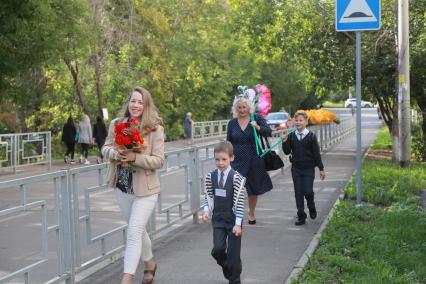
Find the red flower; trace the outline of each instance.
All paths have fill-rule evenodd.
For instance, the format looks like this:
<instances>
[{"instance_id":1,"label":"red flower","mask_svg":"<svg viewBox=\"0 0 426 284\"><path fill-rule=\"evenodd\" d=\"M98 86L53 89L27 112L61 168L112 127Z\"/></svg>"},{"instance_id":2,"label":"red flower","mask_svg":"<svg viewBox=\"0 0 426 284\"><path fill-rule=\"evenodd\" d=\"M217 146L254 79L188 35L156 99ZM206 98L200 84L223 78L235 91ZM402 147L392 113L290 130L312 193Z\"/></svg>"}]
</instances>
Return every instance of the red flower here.
<instances>
[{"instance_id":1,"label":"red flower","mask_svg":"<svg viewBox=\"0 0 426 284\"><path fill-rule=\"evenodd\" d=\"M138 134L133 134L132 137L132 141L135 142L140 142L140 135Z\"/></svg>"},{"instance_id":2,"label":"red flower","mask_svg":"<svg viewBox=\"0 0 426 284\"><path fill-rule=\"evenodd\" d=\"M130 132L132 139L132 141L135 142L140 142L140 134L138 129L136 128L132 128L131 130L131 134Z\"/></svg>"},{"instance_id":3,"label":"red flower","mask_svg":"<svg viewBox=\"0 0 426 284\"><path fill-rule=\"evenodd\" d=\"M124 142L123 140L124 136L121 134L117 134L115 138L115 142L117 145L121 145L125 144L122 142Z\"/></svg>"},{"instance_id":4,"label":"red flower","mask_svg":"<svg viewBox=\"0 0 426 284\"><path fill-rule=\"evenodd\" d=\"M124 136L123 139L123 145L130 145L132 142L131 138L127 136Z\"/></svg>"},{"instance_id":5,"label":"red flower","mask_svg":"<svg viewBox=\"0 0 426 284\"><path fill-rule=\"evenodd\" d=\"M130 123L128 122L120 122L122 123L117 123L115 126L115 133L116 135L120 133L125 134L126 130L130 127Z\"/></svg>"},{"instance_id":6,"label":"red flower","mask_svg":"<svg viewBox=\"0 0 426 284\"><path fill-rule=\"evenodd\" d=\"M131 124L132 122L134 126L138 126L139 124L137 120L138 119L136 119L133 117L131 117L130 120Z\"/></svg>"},{"instance_id":7,"label":"red flower","mask_svg":"<svg viewBox=\"0 0 426 284\"><path fill-rule=\"evenodd\" d=\"M129 122L121 122L116 124L114 129L116 137L115 138L115 144L120 145L126 146L126 148L131 149L135 147L135 149L139 147L144 141L137 126L138 125L138 121L134 118L129 118Z\"/></svg>"}]
</instances>

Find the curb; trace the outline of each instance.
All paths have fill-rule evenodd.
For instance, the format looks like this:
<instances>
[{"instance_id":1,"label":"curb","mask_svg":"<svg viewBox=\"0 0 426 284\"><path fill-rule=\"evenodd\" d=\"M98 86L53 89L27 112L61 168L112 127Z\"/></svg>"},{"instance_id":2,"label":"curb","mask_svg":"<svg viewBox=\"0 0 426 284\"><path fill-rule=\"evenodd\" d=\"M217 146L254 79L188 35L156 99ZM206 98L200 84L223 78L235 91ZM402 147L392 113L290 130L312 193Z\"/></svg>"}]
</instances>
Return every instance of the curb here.
<instances>
[{"instance_id":1,"label":"curb","mask_svg":"<svg viewBox=\"0 0 426 284\"><path fill-rule=\"evenodd\" d=\"M344 193L347 187L352 180L353 175L356 171L356 169L352 172L351 177L343 188L342 192L339 195L332 207L330 211L322 222L320 227L309 244L307 248L297 263L293 268L290 274L286 280L285 280L284 284L291 284L292 279L293 280L297 281L298 278L303 269L306 265L310 257L313 255L317 248L323 231L327 226L330 220L333 216L336 207L340 202L340 201L344 199ZM362 156L362 162L368 154L370 150L371 144Z\"/></svg>"}]
</instances>

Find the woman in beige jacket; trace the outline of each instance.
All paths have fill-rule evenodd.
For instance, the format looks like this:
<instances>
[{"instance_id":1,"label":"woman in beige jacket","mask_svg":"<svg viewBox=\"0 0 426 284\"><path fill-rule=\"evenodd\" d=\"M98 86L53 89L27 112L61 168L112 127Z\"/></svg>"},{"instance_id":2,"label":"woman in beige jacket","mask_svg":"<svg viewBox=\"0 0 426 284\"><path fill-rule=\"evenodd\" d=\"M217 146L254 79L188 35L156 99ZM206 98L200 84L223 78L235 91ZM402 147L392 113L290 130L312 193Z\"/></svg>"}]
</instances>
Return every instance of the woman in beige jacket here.
<instances>
[{"instance_id":1,"label":"woman in beige jacket","mask_svg":"<svg viewBox=\"0 0 426 284\"><path fill-rule=\"evenodd\" d=\"M146 226L150 216L154 210L160 190L160 184L155 170L162 168L164 161L164 132L163 123L154 104L150 94L145 88L135 87L129 99L124 117L115 119L111 122L106 140L102 150L103 156L110 161L108 175L108 185L116 188L117 200L121 211L128 223L127 239L124 257L124 268L122 284L132 283L140 258L144 261L145 266L143 283L148 284L153 282L157 265L153 258L151 240L146 230ZM144 139L144 147L141 153L129 152L121 152L114 146L115 135L114 128L117 122L127 121L132 117L139 121L139 126ZM127 162L132 164L133 171L127 167L122 166L122 162Z\"/></svg>"}]
</instances>

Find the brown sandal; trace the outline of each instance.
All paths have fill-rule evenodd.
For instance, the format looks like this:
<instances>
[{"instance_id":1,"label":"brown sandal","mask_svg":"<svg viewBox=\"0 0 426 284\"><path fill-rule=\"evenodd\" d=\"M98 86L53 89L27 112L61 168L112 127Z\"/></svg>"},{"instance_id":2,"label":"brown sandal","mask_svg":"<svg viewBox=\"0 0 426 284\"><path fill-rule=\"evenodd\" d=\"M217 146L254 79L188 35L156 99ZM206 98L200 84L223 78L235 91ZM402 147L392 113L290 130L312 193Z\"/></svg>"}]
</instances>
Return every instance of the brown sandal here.
<instances>
[{"instance_id":1,"label":"brown sandal","mask_svg":"<svg viewBox=\"0 0 426 284\"><path fill-rule=\"evenodd\" d=\"M157 264L155 264L155 266L153 270L144 270L144 278L142 282L142 284L152 284L154 279L157 268ZM152 278L147 279L145 276L147 275L152 275Z\"/></svg>"}]
</instances>

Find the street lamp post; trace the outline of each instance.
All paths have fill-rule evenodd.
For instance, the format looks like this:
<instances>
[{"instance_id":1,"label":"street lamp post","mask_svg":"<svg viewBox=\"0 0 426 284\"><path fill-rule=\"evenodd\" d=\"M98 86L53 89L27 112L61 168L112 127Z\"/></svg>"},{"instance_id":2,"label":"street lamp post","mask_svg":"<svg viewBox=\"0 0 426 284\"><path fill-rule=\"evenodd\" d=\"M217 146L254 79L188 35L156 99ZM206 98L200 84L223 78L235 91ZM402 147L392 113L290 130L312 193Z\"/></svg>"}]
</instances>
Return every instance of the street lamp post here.
<instances>
[{"instance_id":1,"label":"street lamp post","mask_svg":"<svg viewBox=\"0 0 426 284\"><path fill-rule=\"evenodd\" d=\"M399 131L400 153L400 167L408 167L410 163L411 153L410 149L411 145L410 95L410 86L409 63L409 16L408 12L409 0L398 0L398 65L399 79L398 102Z\"/></svg>"}]
</instances>

